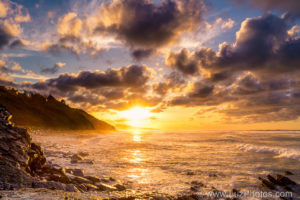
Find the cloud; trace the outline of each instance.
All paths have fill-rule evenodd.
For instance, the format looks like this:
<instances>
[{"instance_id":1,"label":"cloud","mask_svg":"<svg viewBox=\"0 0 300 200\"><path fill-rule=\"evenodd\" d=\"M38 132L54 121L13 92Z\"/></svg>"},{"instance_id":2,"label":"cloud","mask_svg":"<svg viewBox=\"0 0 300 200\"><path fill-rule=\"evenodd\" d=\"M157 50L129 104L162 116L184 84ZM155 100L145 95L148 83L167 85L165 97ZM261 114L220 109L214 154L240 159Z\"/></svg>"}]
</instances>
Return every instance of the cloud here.
<instances>
[{"instance_id":1,"label":"cloud","mask_svg":"<svg viewBox=\"0 0 300 200\"><path fill-rule=\"evenodd\" d=\"M175 52L177 53L171 52L168 56L165 64L170 67L182 72L183 73L189 75L194 75L198 73L199 73L199 64L197 58L194 57L188 50L184 49L183 49L179 52Z\"/></svg>"},{"instance_id":2,"label":"cloud","mask_svg":"<svg viewBox=\"0 0 300 200\"><path fill-rule=\"evenodd\" d=\"M275 10L279 11L288 12L294 15L299 17L300 15L300 2L297 0L230 0L239 4L248 2L251 6L258 8L259 8L265 11Z\"/></svg>"},{"instance_id":3,"label":"cloud","mask_svg":"<svg viewBox=\"0 0 300 200\"><path fill-rule=\"evenodd\" d=\"M2 18L6 17L7 13L7 9L6 5L2 2L0 2L0 17Z\"/></svg>"},{"instance_id":4,"label":"cloud","mask_svg":"<svg viewBox=\"0 0 300 200\"><path fill-rule=\"evenodd\" d=\"M67 64L65 63L60 62L56 63L53 67L49 68L45 68L41 70L42 73L46 73L53 74L59 71L59 69L65 66Z\"/></svg>"},{"instance_id":5,"label":"cloud","mask_svg":"<svg viewBox=\"0 0 300 200\"><path fill-rule=\"evenodd\" d=\"M7 45L8 45L10 41L13 37L13 35L9 32L8 27L3 24L1 25L0 26L0 49L1 49Z\"/></svg>"},{"instance_id":6,"label":"cloud","mask_svg":"<svg viewBox=\"0 0 300 200\"><path fill-rule=\"evenodd\" d=\"M11 43L10 43L12 39L13 39L20 36L23 30L21 27L20 23L27 22L31 19L29 14L27 10L22 5L9 1L1 1L0 4L0 17L3 18L0 22L0 50L7 46L8 45L12 48L20 46L22 40L17 38Z\"/></svg>"},{"instance_id":7,"label":"cloud","mask_svg":"<svg viewBox=\"0 0 300 200\"><path fill-rule=\"evenodd\" d=\"M173 72L169 74L164 76L164 80L161 82L154 83L152 87L153 87L153 90L158 94L163 96L170 92L170 91L175 92L181 91L186 84L186 81L179 72Z\"/></svg>"},{"instance_id":8,"label":"cloud","mask_svg":"<svg viewBox=\"0 0 300 200\"><path fill-rule=\"evenodd\" d=\"M65 73L56 78L46 80L46 81L33 84L32 87L37 89L41 88L45 89L46 88L54 89L64 91L72 91L76 90L81 87L87 89L91 89L103 87L136 87L138 88L143 86L150 78L150 73L151 75L150 69L146 66L130 65L132 66L123 67L119 69L108 69L104 72L98 71L90 72L92 71L82 71L77 74L71 74Z\"/></svg>"},{"instance_id":9,"label":"cloud","mask_svg":"<svg viewBox=\"0 0 300 200\"><path fill-rule=\"evenodd\" d=\"M62 17L58 19L57 31L61 37L70 36L76 37L80 36L80 32L82 28L82 22L81 20L77 18L77 14L73 12L69 12L71 13L68 13Z\"/></svg>"},{"instance_id":10,"label":"cloud","mask_svg":"<svg viewBox=\"0 0 300 200\"><path fill-rule=\"evenodd\" d=\"M155 50L153 49L135 49L137 50L133 50L131 53L131 54L136 60L140 60L144 58L146 58L154 54L155 52Z\"/></svg>"},{"instance_id":11,"label":"cloud","mask_svg":"<svg viewBox=\"0 0 300 200\"><path fill-rule=\"evenodd\" d=\"M200 69L204 69L209 71L213 74L225 75L227 72L227 78L229 72L232 74L238 72L249 70L261 75L268 76L281 75L281 73L290 73L299 69L300 59L298 55L300 52L300 39L297 37L291 37L288 33L292 25L290 18L288 16L278 17L274 15L266 15L266 16L255 18L247 18L242 24L240 29L236 34L236 38L235 43L222 43L219 47L219 51L217 52L208 48L202 48L194 52L190 52L184 49L177 53L171 52L169 56L166 60L167 65L175 68L184 73L191 74L195 74Z\"/></svg>"},{"instance_id":12,"label":"cloud","mask_svg":"<svg viewBox=\"0 0 300 200\"><path fill-rule=\"evenodd\" d=\"M139 48L156 48L176 43L182 33L194 31L198 27L202 20L202 15L205 9L204 3L200 0L165 0L159 3L153 3L152 1L144 0L115 0L108 3L104 3L100 6L99 13L97 17L98 24L94 31L96 34L114 34L119 39L123 41L127 44Z\"/></svg>"}]
</instances>

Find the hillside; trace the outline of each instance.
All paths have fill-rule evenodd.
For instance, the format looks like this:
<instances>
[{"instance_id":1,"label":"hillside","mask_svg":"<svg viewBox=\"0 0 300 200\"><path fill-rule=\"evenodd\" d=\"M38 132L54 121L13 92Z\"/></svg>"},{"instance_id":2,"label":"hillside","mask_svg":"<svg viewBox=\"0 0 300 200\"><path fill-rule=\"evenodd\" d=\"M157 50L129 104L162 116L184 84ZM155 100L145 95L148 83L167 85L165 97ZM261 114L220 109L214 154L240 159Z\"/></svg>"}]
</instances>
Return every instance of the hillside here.
<instances>
[{"instance_id":1,"label":"hillside","mask_svg":"<svg viewBox=\"0 0 300 200\"><path fill-rule=\"evenodd\" d=\"M26 92L22 93L14 89L8 89L0 85L0 104L4 105L7 109L13 116L12 120L16 125L26 127L48 129L89 130L95 129L100 130L114 130L115 128L109 124L103 121L99 120L80 109L72 108L65 104L65 102L56 100L53 96L50 95L47 97L34 93L28 93Z\"/></svg>"}]
</instances>

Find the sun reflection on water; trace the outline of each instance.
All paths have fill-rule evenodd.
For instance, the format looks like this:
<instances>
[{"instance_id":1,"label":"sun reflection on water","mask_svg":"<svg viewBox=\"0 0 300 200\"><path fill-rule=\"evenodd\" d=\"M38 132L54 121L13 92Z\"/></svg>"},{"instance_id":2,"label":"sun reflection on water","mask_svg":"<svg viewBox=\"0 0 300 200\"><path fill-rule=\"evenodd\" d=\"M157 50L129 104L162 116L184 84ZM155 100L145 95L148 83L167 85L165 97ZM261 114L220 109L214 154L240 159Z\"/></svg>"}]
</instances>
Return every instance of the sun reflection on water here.
<instances>
[{"instance_id":1,"label":"sun reflection on water","mask_svg":"<svg viewBox=\"0 0 300 200\"><path fill-rule=\"evenodd\" d=\"M133 134L133 141L136 142L141 142L141 132L136 130L132 132Z\"/></svg>"}]
</instances>

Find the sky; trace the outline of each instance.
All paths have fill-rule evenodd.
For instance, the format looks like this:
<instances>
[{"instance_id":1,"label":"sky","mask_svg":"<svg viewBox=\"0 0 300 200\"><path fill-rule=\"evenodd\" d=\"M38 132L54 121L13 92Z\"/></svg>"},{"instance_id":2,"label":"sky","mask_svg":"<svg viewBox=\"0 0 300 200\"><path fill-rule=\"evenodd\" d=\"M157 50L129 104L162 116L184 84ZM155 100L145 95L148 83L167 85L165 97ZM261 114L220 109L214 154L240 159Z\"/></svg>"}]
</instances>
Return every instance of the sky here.
<instances>
[{"instance_id":1,"label":"sky","mask_svg":"<svg viewBox=\"0 0 300 200\"><path fill-rule=\"evenodd\" d=\"M119 128L137 127L150 129L183 130L228 130L232 129L243 130L300 129L300 39L299 35L300 15L300 0L116 0L0 0L0 85L45 95L51 95L60 100L64 99L68 105L83 109L99 119L103 119Z\"/></svg>"}]
</instances>

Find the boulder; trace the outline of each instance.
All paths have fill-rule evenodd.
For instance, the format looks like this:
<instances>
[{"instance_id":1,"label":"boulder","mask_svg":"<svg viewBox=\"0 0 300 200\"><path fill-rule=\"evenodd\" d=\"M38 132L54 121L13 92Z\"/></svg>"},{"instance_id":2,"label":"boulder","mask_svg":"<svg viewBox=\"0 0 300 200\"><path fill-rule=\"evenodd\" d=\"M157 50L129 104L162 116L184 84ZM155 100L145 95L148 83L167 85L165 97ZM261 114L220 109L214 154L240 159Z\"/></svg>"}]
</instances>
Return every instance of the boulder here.
<instances>
[{"instance_id":1,"label":"boulder","mask_svg":"<svg viewBox=\"0 0 300 200\"><path fill-rule=\"evenodd\" d=\"M277 189L275 188L276 186L274 184L267 180L260 177L259 178L261 186L267 189L273 190Z\"/></svg>"},{"instance_id":2,"label":"boulder","mask_svg":"<svg viewBox=\"0 0 300 200\"><path fill-rule=\"evenodd\" d=\"M123 191L127 189L126 188L125 186L120 184L117 184L113 186L119 191Z\"/></svg>"},{"instance_id":3,"label":"boulder","mask_svg":"<svg viewBox=\"0 0 300 200\"><path fill-rule=\"evenodd\" d=\"M283 186L296 185L296 182L293 181L287 177L283 176L284 175L277 174L276 176L276 180L278 184L278 185Z\"/></svg>"},{"instance_id":4,"label":"boulder","mask_svg":"<svg viewBox=\"0 0 300 200\"><path fill-rule=\"evenodd\" d=\"M78 176L70 176L71 180L71 182L78 183L76 184L81 184L88 183L86 184L91 184L93 183L89 180L85 178Z\"/></svg>"},{"instance_id":5,"label":"boulder","mask_svg":"<svg viewBox=\"0 0 300 200\"><path fill-rule=\"evenodd\" d=\"M46 181L44 182L42 181L38 182L33 182L32 187L35 188L43 188L55 190L65 190L66 188L64 184L58 182L50 181Z\"/></svg>"},{"instance_id":6,"label":"boulder","mask_svg":"<svg viewBox=\"0 0 300 200\"><path fill-rule=\"evenodd\" d=\"M72 164L77 163L78 163L78 161L82 160L82 157L77 154L73 154L71 157L71 162Z\"/></svg>"},{"instance_id":7,"label":"boulder","mask_svg":"<svg viewBox=\"0 0 300 200\"><path fill-rule=\"evenodd\" d=\"M277 185L278 185L278 183L276 179L272 176L271 175L267 175L267 178L272 184Z\"/></svg>"},{"instance_id":8,"label":"boulder","mask_svg":"<svg viewBox=\"0 0 300 200\"><path fill-rule=\"evenodd\" d=\"M94 183L100 182L102 180L96 176L85 176L83 177L93 182Z\"/></svg>"},{"instance_id":9,"label":"boulder","mask_svg":"<svg viewBox=\"0 0 300 200\"><path fill-rule=\"evenodd\" d=\"M89 155L89 153L87 152L79 152L78 155L82 157L85 157Z\"/></svg>"},{"instance_id":10,"label":"boulder","mask_svg":"<svg viewBox=\"0 0 300 200\"><path fill-rule=\"evenodd\" d=\"M87 189L87 191L94 191L98 190L98 187L92 184L84 184L84 185Z\"/></svg>"},{"instance_id":11,"label":"boulder","mask_svg":"<svg viewBox=\"0 0 300 200\"><path fill-rule=\"evenodd\" d=\"M118 190L114 187L110 185L102 183L96 183L95 185L97 186L99 191L115 191Z\"/></svg>"},{"instance_id":12,"label":"boulder","mask_svg":"<svg viewBox=\"0 0 300 200\"><path fill-rule=\"evenodd\" d=\"M285 171L285 175L295 175L293 173L289 171Z\"/></svg>"},{"instance_id":13,"label":"boulder","mask_svg":"<svg viewBox=\"0 0 300 200\"><path fill-rule=\"evenodd\" d=\"M78 176L84 177L84 173L83 170L79 169L73 169L73 175Z\"/></svg>"}]
</instances>

